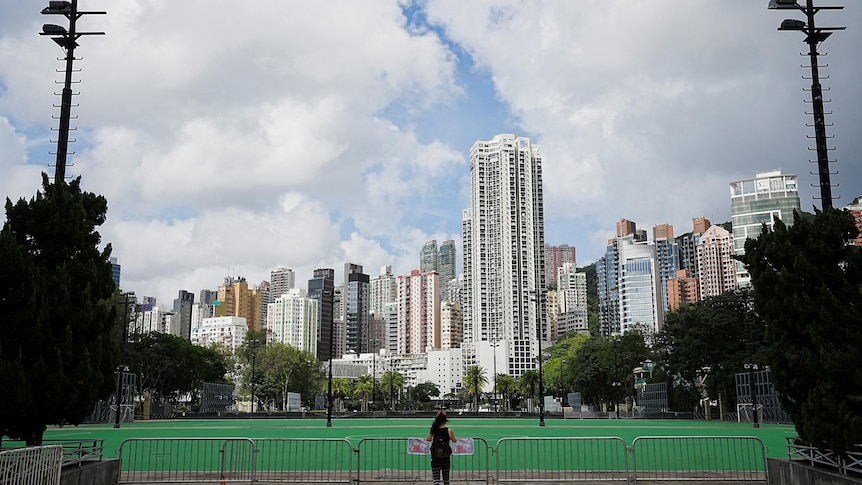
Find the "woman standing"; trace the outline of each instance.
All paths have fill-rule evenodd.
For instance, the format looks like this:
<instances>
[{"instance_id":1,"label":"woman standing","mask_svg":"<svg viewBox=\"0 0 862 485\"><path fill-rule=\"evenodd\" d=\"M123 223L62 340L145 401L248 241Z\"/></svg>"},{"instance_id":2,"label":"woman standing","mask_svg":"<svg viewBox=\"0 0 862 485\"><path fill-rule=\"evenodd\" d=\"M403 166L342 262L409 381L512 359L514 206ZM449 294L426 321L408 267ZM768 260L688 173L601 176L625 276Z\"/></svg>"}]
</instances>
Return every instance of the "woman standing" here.
<instances>
[{"instance_id":1,"label":"woman standing","mask_svg":"<svg viewBox=\"0 0 862 485\"><path fill-rule=\"evenodd\" d=\"M442 476L442 484L449 485L450 467L451 443L457 442L454 432L446 426L448 419L445 411L440 411L435 418L426 441L431 442L431 464L433 484L440 485ZM445 451L439 453L437 450L445 445Z\"/></svg>"}]
</instances>

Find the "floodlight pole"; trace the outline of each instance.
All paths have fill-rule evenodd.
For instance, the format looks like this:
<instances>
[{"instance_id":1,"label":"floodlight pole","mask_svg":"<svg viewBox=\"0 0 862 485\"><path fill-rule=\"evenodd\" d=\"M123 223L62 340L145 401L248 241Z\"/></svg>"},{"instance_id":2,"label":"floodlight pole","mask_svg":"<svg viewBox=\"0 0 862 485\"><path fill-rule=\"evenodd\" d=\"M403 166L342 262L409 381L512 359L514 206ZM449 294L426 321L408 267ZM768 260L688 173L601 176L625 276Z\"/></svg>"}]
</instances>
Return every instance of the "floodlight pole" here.
<instances>
[{"instance_id":1,"label":"floodlight pole","mask_svg":"<svg viewBox=\"0 0 862 485\"><path fill-rule=\"evenodd\" d=\"M807 23L801 27L787 27L783 25L777 30L798 30L807 34L804 42L809 45L809 56L812 84L810 89L813 112L805 113L814 115L814 125L815 137L820 193L822 211L833 207L829 163L835 160L829 160L826 129L823 94L820 80L818 60L818 46L830 36L833 31L846 29L843 27L815 27L815 15L821 10L842 10L844 6L814 7L814 0L805 0L805 6L780 0L772 0L769 5L769 9L799 9L807 16Z\"/></svg>"},{"instance_id":2,"label":"floodlight pole","mask_svg":"<svg viewBox=\"0 0 862 485\"><path fill-rule=\"evenodd\" d=\"M88 14L103 14L107 12L80 12L77 8L77 0L72 0L65 2L49 2L49 6L40 11L44 15L64 15L70 23L68 29L49 24L43 25L43 31L39 34L50 36L65 52L64 86L61 95L61 99L57 145L54 180L55 184L64 182L67 161L72 101L72 78L75 47L78 46L77 39L84 35L104 35L104 32L77 32L76 23L81 16Z\"/></svg>"}]
</instances>

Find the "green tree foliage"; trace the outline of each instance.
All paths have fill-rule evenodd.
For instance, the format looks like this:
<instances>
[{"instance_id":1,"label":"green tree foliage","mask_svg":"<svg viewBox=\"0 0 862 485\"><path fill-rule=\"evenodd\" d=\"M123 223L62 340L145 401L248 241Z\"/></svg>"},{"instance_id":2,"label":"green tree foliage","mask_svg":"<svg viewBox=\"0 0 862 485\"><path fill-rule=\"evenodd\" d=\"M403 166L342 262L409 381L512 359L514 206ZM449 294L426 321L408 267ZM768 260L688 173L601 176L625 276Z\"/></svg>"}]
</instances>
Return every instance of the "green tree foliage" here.
<instances>
[{"instance_id":1,"label":"green tree foliage","mask_svg":"<svg viewBox=\"0 0 862 485\"><path fill-rule=\"evenodd\" d=\"M762 362L763 327L754 314L752 294L745 289L710 297L697 303L683 305L667 315L664 326L657 339L656 347L668 379L681 392L674 395L684 401L672 403L680 409L692 410L704 394L697 384L699 376L705 376L705 395L716 400L720 395L731 410L735 405L735 374L744 370L744 364Z\"/></svg>"},{"instance_id":2,"label":"green tree foliage","mask_svg":"<svg viewBox=\"0 0 862 485\"><path fill-rule=\"evenodd\" d=\"M483 389L484 385L488 383L486 372L481 366L472 366L467 368L463 379L463 383L468 392L472 397L474 404L474 410L478 412L478 402L479 396Z\"/></svg>"},{"instance_id":3,"label":"green tree foliage","mask_svg":"<svg viewBox=\"0 0 862 485\"><path fill-rule=\"evenodd\" d=\"M747 241L743 260L749 270L755 290L754 301L755 309L767 325L768 356L773 382L780 395L781 405L791 416L800 438L820 448L829 448L841 453L862 442L862 374L858 369L862 356L862 248L846 244L859 234L852 216L845 211L828 209L807 220L795 213L792 228L777 220L771 233L764 229L758 239Z\"/></svg>"},{"instance_id":4,"label":"green tree foliage","mask_svg":"<svg viewBox=\"0 0 862 485\"><path fill-rule=\"evenodd\" d=\"M497 384L496 382L497 391L501 396L504 404L503 407L504 411L512 408L514 394L517 389L517 381L513 376L501 373L497 375Z\"/></svg>"},{"instance_id":5,"label":"green tree foliage","mask_svg":"<svg viewBox=\"0 0 862 485\"><path fill-rule=\"evenodd\" d=\"M107 202L104 197L81 191L79 178L69 183L50 184L43 173L43 190L29 201L22 199L14 204L7 199L5 207L7 219L0 233L0 384L5 394L0 403L0 434L25 439L32 444L39 443L48 424L79 423L91 413L97 400L108 397L116 387L114 372L119 360L119 343L111 332L117 320L114 285L109 260L111 246L99 251L100 235L95 229L105 221Z\"/></svg>"},{"instance_id":6,"label":"green tree foliage","mask_svg":"<svg viewBox=\"0 0 862 485\"><path fill-rule=\"evenodd\" d=\"M228 361L219 349L196 346L185 339L177 336L155 332L145 334L136 335L126 347L126 362L130 370L139 376L141 392L148 394L154 401L176 403L181 396L191 394L193 403L199 403L203 382L226 383L226 375L230 367Z\"/></svg>"},{"instance_id":7,"label":"green tree foliage","mask_svg":"<svg viewBox=\"0 0 862 485\"><path fill-rule=\"evenodd\" d=\"M375 387L374 380L370 374L365 374L358 377L355 381L353 392L355 396L360 398L362 403L362 410L367 412L368 408L369 397L373 394Z\"/></svg>"},{"instance_id":8,"label":"green tree foliage","mask_svg":"<svg viewBox=\"0 0 862 485\"><path fill-rule=\"evenodd\" d=\"M602 402L611 403L620 402L622 398L633 394L633 377L632 370L651 356L642 332L631 331L612 340L602 337L592 336L585 340L577 350L573 359L567 360L565 377L570 380L573 390L581 392L583 402L599 406Z\"/></svg>"},{"instance_id":9,"label":"green tree foliage","mask_svg":"<svg viewBox=\"0 0 862 485\"><path fill-rule=\"evenodd\" d=\"M315 355L286 344L275 342L267 344L264 332L248 332L246 341L237 351L237 357L241 367L241 393L250 397L251 392L252 374L254 374L255 398L282 410L287 410L287 393L292 392L300 393L303 406L310 408L314 403L314 399L324 384L326 378L320 363Z\"/></svg>"},{"instance_id":10,"label":"green tree foliage","mask_svg":"<svg viewBox=\"0 0 862 485\"><path fill-rule=\"evenodd\" d=\"M397 401L404 382L403 376L396 371L391 370L384 373L381 377L381 387L384 394L384 401L389 403L390 409L395 410L395 402Z\"/></svg>"},{"instance_id":11,"label":"green tree foliage","mask_svg":"<svg viewBox=\"0 0 862 485\"><path fill-rule=\"evenodd\" d=\"M529 370L524 372L518 380L518 388L523 395L530 399L538 399L538 393L539 375L537 370Z\"/></svg>"}]
</instances>

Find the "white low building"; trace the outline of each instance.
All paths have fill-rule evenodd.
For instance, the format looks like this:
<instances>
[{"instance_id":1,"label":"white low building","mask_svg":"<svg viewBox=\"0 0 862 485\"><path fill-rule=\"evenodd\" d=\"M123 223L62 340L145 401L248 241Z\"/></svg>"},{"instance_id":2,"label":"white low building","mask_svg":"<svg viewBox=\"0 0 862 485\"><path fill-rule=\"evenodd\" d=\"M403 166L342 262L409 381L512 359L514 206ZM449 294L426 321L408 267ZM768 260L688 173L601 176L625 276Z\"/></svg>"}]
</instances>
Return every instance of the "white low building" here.
<instances>
[{"instance_id":1,"label":"white low building","mask_svg":"<svg viewBox=\"0 0 862 485\"><path fill-rule=\"evenodd\" d=\"M228 316L223 317L203 318L200 325L191 328L190 340L192 344L207 347L215 343L221 344L233 351L242 345L245 340L246 334L248 330L246 319L242 317Z\"/></svg>"}]
</instances>

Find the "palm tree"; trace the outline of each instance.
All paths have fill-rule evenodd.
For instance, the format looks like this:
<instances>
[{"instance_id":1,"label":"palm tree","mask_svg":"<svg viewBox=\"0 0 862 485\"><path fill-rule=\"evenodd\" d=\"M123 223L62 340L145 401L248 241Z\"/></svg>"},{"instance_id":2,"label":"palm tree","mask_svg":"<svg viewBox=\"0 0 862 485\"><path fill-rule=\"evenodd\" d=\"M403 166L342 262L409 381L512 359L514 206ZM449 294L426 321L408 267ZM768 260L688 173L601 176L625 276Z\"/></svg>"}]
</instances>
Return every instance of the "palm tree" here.
<instances>
[{"instance_id":1,"label":"palm tree","mask_svg":"<svg viewBox=\"0 0 862 485\"><path fill-rule=\"evenodd\" d=\"M381 385L383 389L389 391L389 398L391 410L395 411L395 395L403 387L403 376L396 371L391 370L384 373L381 378Z\"/></svg>"},{"instance_id":2,"label":"palm tree","mask_svg":"<svg viewBox=\"0 0 862 485\"><path fill-rule=\"evenodd\" d=\"M536 390L539 380L538 371L534 370L528 370L523 373L518 382L519 387L521 392L526 395L528 399L532 399L536 398Z\"/></svg>"},{"instance_id":3,"label":"palm tree","mask_svg":"<svg viewBox=\"0 0 862 485\"><path fill-rule=\"evenodd\" d=\"M347 397L351 392L352 380L347 378L332 378L332 387L333 401ZM324 381L322 387L324 393L328 391L328 382ZM334 405L335 408L339 407Z\"/></svg>"},{"instance_id":4,"label":"palm tree","mask_svg":"<svg viewBox=\"0 0 862 485\"><path fill-rule=\"evenodd\" d=\"M374 382L372 376L368 374L358 376L354 390L354 395L361 397L363 403L362 408L363 412L368 410L368 396L373 393L374 387Z\"/></svg>"},{"instance_id":5,"label":"palm tree","mask_svg":"<svg viewBox=\"0 0 862 485\"><path fill-rule=\"evenodd\" d=\"M511 394L515 389L517 384L515 379L513 376L506 374L498 374L496 387L498 392L502 395L504 404L503 410L505 411L510 407L511 401Z\"/></svg>"},{"instance_id":6,"label":"palm tree","mask_svg":"<svg viewBox=\"0 0 862 485\"><path fill-rule=\"evenodd\" d=\"M485 370L479 366L472 366L467 369L463 381L463 383L469 394L473 394L474 408L478 412L478 397L484 385L488 383Z\"/></svg>"}]
</instances>

